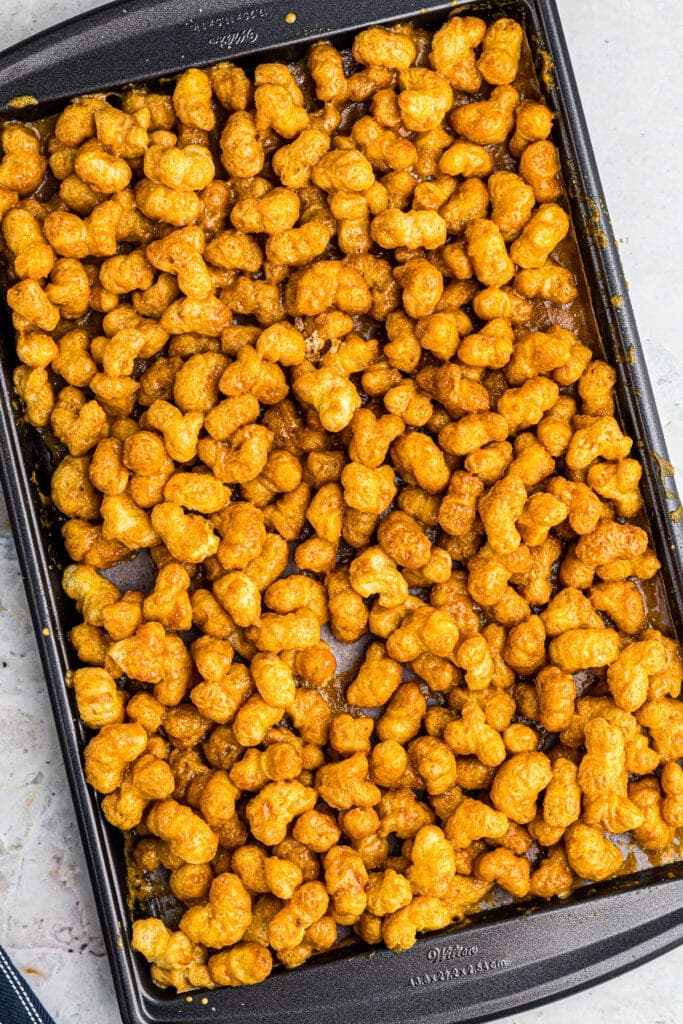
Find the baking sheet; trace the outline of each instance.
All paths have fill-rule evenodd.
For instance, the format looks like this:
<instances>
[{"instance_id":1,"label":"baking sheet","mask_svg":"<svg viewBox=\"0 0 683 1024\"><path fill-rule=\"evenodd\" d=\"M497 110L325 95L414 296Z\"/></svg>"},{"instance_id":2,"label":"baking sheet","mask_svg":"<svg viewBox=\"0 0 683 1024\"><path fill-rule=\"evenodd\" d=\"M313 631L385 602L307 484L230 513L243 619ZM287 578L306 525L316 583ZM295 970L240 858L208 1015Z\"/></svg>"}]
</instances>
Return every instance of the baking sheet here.
<instances>
[{"instance_id":1,"label":"baking sheet","mask_svg":"<svg viewBox=\"0 0 683 1024\"><path fill-rule=\"evenodd\" d=\"M44 506L39 493L49 491L49 464L43 443L21 421L11 394L12 332L6 314L2 325L3 345L0 399L4 437L2 471L21 558L67 764L120 995L130 1020L215 1019L219 1009L247 1014L254 999L262 1017L278 1006L280 1018L306 1020L297 1003L312 985L345 989L358 969L349 965L382 960L381 984L388 1000L395 975L403 979L408 969L443 956L432 949L478 950L444 957L474 965L477 986L502 989L496 980L516 974L524 991L519 954L525 941L512 939L511 929L531 906L488 912L456 937L460 944L429 935L403 957L381 952L351 957L343 950L261 985L256 996L245 990L211 992L205 1005L201 999L158 992L127 946L125 875L121 837L102 821L94 794L84 786L79 751L85 737L61 680L72 657L63 635L74 617L60 591L58 567L62 558L55 514ZM654 531L673 620L682 621L679 509L617 255L566 62L553 6L540 0L537 5L518 2L461 4L458 11L495 16L505 13L525 20L547 98L562 114L556 131L595 315L594 338L602 338L608 360L617 366L620 417L639 444L644 470L643 490ZM179 18L183 4L159 4L157 24L163 29L165 19L176 17L170 56L164 55L166 71L178 44L183 46L183 65L216 61L212 40L220 38L205 5L203 17ZM350 31L372 22L387 23L407 17L395 3L386 12L360 4L335 12L327 25L320 23L326 8L310 2L297 7L297 35L306 37L299 50L341 20ZM220 5L223 13L212 18L257 21L256 37L229 43L230 55L270 45L273 32L284 42L291 38L279 3L257 8L235 3ZM644 887L666 881L673 897L679 867L640 871L639 877L607 884L596 899L608 902L617 892L625 921L627 900L634 882ZM118 30L118 52L136 60L134 77L147 74L141 33L133 34L132 52L121 42L126 33L123 4L111 8ZM469 937L492 928L509 955L488 956L489 966L476 967L482 946ZM433 993L414 1019L432 1017L444 999L433 994L441 984L461 979L452 967L452 978L410 986ZM524 921L529 935L539 936L540 922L555 918L558 935L568 908L548 908ZM78 39L79 31L95 17L76 20L66 34L71 49L92 43L92 32ZM419 13L415 20L429 25L443 20L452 7L437 3ZM587 889L570 900L574 915L593 898ZM125 5L132 16L152 7L145 3ZM354 1013L362 1020L370 1003L361 998ZM7 62L0 55L0 101ZM201 45L202 60L193 60L190 45ZM660 934L670 942L675 926ZM266 14L246 18L248 12L263 9ZM285 58L296 58L296 50L287 47ZM36 50L46 61L47 45ZM116 569L129 574L131 566ZM568 989L558 982L558 993Z\"/></svg>"}]
</instances>

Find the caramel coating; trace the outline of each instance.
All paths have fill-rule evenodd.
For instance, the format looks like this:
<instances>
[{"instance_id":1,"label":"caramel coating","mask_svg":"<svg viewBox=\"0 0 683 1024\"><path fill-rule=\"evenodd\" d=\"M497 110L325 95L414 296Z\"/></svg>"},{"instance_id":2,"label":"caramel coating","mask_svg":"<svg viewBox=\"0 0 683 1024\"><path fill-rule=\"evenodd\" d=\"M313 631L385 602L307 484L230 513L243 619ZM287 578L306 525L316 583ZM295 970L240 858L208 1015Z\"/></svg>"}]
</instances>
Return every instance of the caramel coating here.
<instances>
[{"instance_id":1,"label":"caramel coating","mask_svg":"<svg viewBox=\"0 0 683 1024\"><path fill-rule=\"evenodd\" d=\"M123 722L124 716L125 694L117 688L115 681L106 670L98 668L83 668L74 672L72 678L79 714L88 728L101 729L105 726Z\"/></svg>"},{"instance_id":2,"label":"caramel coating","mask_svg":"<svg viewBox=\"0 0 683 1024\"><path fill-rule=\"evenodd\" d=\"M503 234L495 221L477 220L466 227L467 250L476 276L485 286L498 287L508 282L514 276L514 266L505 247ZM500 210L497 218L501 219ZM494 219L496 213L494 207Z\"/></svg>"},{"instance_id":3,"label":"caramel coating","mask_svg":"<svg viewBox=\"0 0 683 1024\"><path fill-rule=\"evenodd\" d=\"M509 822L506 815L480 801L471 798L465 797L458 805L452 815L448 818L445 829L446 835L456 849L466 850L474 842L483 838L495 840L501 838L507 831Z\"/></svg>"},{"instance_id":4,"label":"caramel coating","mask_svg":"<svg viewBox=\"0 0 683 1024\"><path fill-rule=\"evenodd\" d=\"M206 863L214 857L218 847L218 838L203 819L186 807L171 799L167 799L155 804L147 816L146 823L150 831L169 844L169 848L187 863L198 864Z\"/></svg>"},{"instance_id":5,"label":"caramel coating","mask_svg":"<svg viewBox=\"0 0 683 1024\"><path fill-rule=\"evenodd\" d=\"M544 265L537 269L525 269L517 273L514 280L514 285L517 292L526 299L541 297L550 302L560 305L564 305L577 298L578 293L574 277L571 271L561 266L549 259Z\"/></svg>"},{"instance_id":6,"label":"caramel coating","mask_svg":"<svg viewBox=\"0 0 683 1024\"><path fill-rule=\"evenodd\" d=\"M649 694L651 676L664 671L667 661L666 652L659 633L650 630L642 641L632 643L622 651L608 669L607 682L616 704L624 710L634 712L644 704Z\"/></svg>"},{"instance_id":7,"label":"caramel coating","mask_svg":"<svg viewBox=\"0 0 683 1024\"><path fill-rule=\"evenodd\" d=\"M251 899L239 878L233 874L225 872L216 876L212 882L207 903L190 907L181 918L180 929L192 941L218 949L235 944L244 934L251 921Z\"/></svg>"},{"instance_id":8,"label":"caramel coating","mask_svg":"<svg viewBox=\"0 0 683 1024\"><path fill-rule=\"evenodd\" d=\"M510 18L501 18L489 25L483 40L482 53L477 65L484 79L492 85L500 85L512 83L516 78L520 56L523 34L521 26Z\"/></svg>"},{"instance_id":9,"label":"caramel coating","mask_svg":"<svg viewBox=\"0 0 683 1024\"><path fill-rule=\"evenodd\" d=\"M487 722L484 711L475 703L466 703L462 710L462 717L448 723L444 731L444 740L457 755L475 755L484 766L496 767L505 760L505 746L499 732Z\"/></svg>"},{"instance_id":10,"label":"caramel coating","mask_svg":"<svg viewBox=\"0 0 683 1024\"><path fill-rule=\"evenodd\" d=\"M576 823L568 829L565 838L565 846L568 863L579 877L592 881L600 881L619 870L623 861L623 856L620 850L613 844L597 829L581 823Z\"/></svg>"},{"instance_id":11,"label":"caramel coating","mask_svg":"<svg viewBox=\"0 0 683 1024\"><path fill-rule=\"evenodd\" d=\"M362 707L380 707L386 704L398 688L402 678L402 670L398 663L385 655L383 644L373 643L368 648L364 661L347 689L346 698L349 703Z\"/></svg>"},{"instance_id":12,"label":"caramel coating","mask_svg":"<svg viewBox=\"0 0 683 1024\"><path fill-rule=\"evenodd\" d=\"M543 266L554 249L567 233L569 226L569 220L563 209L554 203L544 203L539 207L523 230L520 236L511 246L510 254L515 263L524 269L537 269Z\"/></svg>"},{"instance_id":13,"label":"caramel coating","mask_svg":"<svg viewBox=\"0 0 683 1024\"><path fill-rule=\"evenodd\" d=\"M415 942L418 931L435 930L445 926L450 920L451 915L446 905L438 897L422 896L415 896L409 905L387 916L382 927L382 938L390 950L398 951L409 949Z\"/></svg>"},{"instance_id":14,"label":"caramel coating","mask_svg":"<svg viewBox=\"0 0 683 1024\"><path fill-rule=\"evenodd\" d=\"M541 203L557 200L561 195L561 186L559 176L559 161L556 148L550 141L543 139L526 145L521 155L519 163L520 175L533 190L536 200ZM520 131L518 118L517 134Z\"/></svg>"},{"instance_id":15,"label":"caramel coating","mask_svg":"<svg viewBox=\"0 0 683 1024\"><path fill-rule=\"evenodd\" d=\"M475 49L482 41L486 32L486 24L482 19L471 17L449 19L434 35L431 48L430 61L435 70L450 82L454 88L467 92L477 92L481 83L481 74L476 65Z\"/></svg>"},{"instance_id":16,"label":"caramel coating","mask_svg":"<svg viewBox=\"0 0 683 1024\"><path fill-rule=\"evenodd\" d=\"M523 898L528 894L530 887L530 869L529 862L523 857L516 856L509 850L501 846L482 855L476 862L475 871L477 877L484 881L496 881L503 888L517 898Z\"/></svg>"},{"instance_id":17,"label":"caramel coating","mask_svg":"<svg viewBox=\"0 0 683 1024\"><path fill-rule=\"evenodd\" d=\"M446 240L447 229L446 222L435 210L421 210L404 212L394 208L380 213L372 220L371 231L372 238L381 248L394 249L400 246L412 249L424 248L435 249L444 244Z\"/></svg>"},{"instance_id":18,"label":"caramel coating","mask_svg":"<svg viewBox=\"0 0 683 1024\"><path fill-rule=\"evenodd\" d=\"M218 953L209 958L208 967L211 978L214 983L221 986L235 986L257 984L265 980L272 971L272 958L269 950L261 944L253 942L242 942L235 945L224 952Z\"/></svg>"},{"instance_id":19,"label":"caramel coating","mask_svg":"<svg viewBox=\"0 0 683 1024\"><path fill-rule=\"evenodd\" d=\"M400 72L399 77L400 92L398 102L402 123L408 130L422 132L433 130L440 126L445 115L452 105L453 95L450 85L438 74L426 68L410 68Z\"/></svg>"},{"instance_id":20,"label":"caramel coating","mask_svg":"<svg viewBox=\"0 0 683 1024\"><path fill-rule=\"evenodd\" d=\"M494 87L489 98L455 108L452 114L452 123L458 134L471 141L480 145L485 145L504 142L512 129L515 109L519 102L519 93L510 85L499 85Z\"/></svg>"},{"instance_id":21,"label":"caramel coating","mask_svg":"<svg viewBox=\"0 0 683 1024\"><path fill-rule=\"evenodd\" d=\"M158 918L137 919L133 924L132 947L142 953L152 966L151 971L154 981L162 987L173 986L180 992L195 986L211 985L211 978L206 967L206 953L199 946L194 946L190 939L180 931L173 932Z\"/></svg>"},{"instance_id":22,"label":"caramel coating","mask_svg":"<svg viewBox=\"0 0 683 1024\"><path fill-rule=\"evenodd\" d=\"M550 783L552 775L549 761L546 755L539 752L516 753L498 768L491 787L491 798L496 808L504 813L512 820L522 825L532 821L535 815L537 795Z\"/></svg>"},{"instance_id":23,"label":"caramel coating","mask_svg":"<svg viewBox=\"0 0 683 1024\"><path fill-rule=\"evenodd\" d=\"M617 660L619 653L619 643L618 636L613 630L602 627L570 629L552 640L548 648L551 661L564 671L573 672L610 665Z\"/></svg>"},{"instance_id":24,"label":"caramel coating","mask_svg":"<svg viewBox=\"0 0 683 1024\"><path fill-rule=\"evenodd\" d=\"M332 807L343 810L354 806L361 807L372 806L380 802L381 790L368 780L368 760L362 753L356 753L334 764L328 764L320 768L316 776L316 787L322 798Z\"/></svg>"},{"instance_id":25,"label":"caramel coating","mask_svg":"<svg viewBox=\"0 0 683 1024\"><path fill-rule=\"evenodd\" d=\"M383 67L400 70L408 69L415 59L416 53L415 45L408 36L389 29L377 28L370 28L358 34L354 40L352 51L354 59L359 63L375 67Z\"/></svg>"}]
</instances>

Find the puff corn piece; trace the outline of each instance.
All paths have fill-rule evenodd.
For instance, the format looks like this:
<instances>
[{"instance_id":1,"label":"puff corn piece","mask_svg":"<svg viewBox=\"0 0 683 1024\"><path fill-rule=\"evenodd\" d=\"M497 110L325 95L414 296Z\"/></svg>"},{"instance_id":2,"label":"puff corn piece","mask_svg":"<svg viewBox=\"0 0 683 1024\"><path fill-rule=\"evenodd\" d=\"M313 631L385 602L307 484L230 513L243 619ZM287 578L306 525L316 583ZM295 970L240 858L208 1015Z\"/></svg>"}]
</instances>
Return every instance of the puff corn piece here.
<instances>
[{"instance_id":1,"label":"puff corn piece","mask_svg":"<svg viewBox=\"0 0 683 1024\"><path fill-rule=\"evenodd\" d=\"M523 31L520 25L510 18L501 18L489 25L483 40L481 57L476 65L486 81L493 85L509 84L516 80L523 36Z\"/></svg>"},{"instance_id":2,"label":"puff corn piece","mask_svg":"<svg viewBox=\"0 0 683 1024\"><path fill-rule=\"evenodd\" d=\"M399 77L400 90L398 104L403 125L411 131L423 132L435 129L440 126L445 115L452 105L453 95L450 85L438 74L426 68L412 68L400 72Z\"/></svg>"},{"instance_id":3,"label":"puff corn piece","mask_svg":"<svg viewBox=\"0 0 683 1024\"><path fill-rule=\"evenodd\" d=\"M372 67L384 67L398 70L409 69L417 54L415 44L409 36L394 30L379 28L370 28L359 33L353 42L352 51L354 58L358 63L368 65Z\"/></svg>"},{"instance_id":4,"label":"puff corn piece","mask_svg":"<svg viewBox=\"0 0 683 1024\"><path fill-rule=\"evenodd\" d=\"M514 112L519 102L519 93L510 85L500 85L493 88L489 99L478 101L455 108L451 115L451 122L458 134L471 141L480 145L484 145L504 142L511 131L514 119Z\"/></svg>"},{"instance_id":5,"label":"puff corn piece","mask_svg":"<svg viewBox=\"0 0 683 1024\"><path fill-rule=\"evenodd\" d=\"M431 35L407 25L359 32L348 56L326 41L312 45L304 64L261 63L251 75L229 63L178 75L171 96L132 87L115 107L101 96L73 101L41 135L31 125L5 124L0 147L0 227L19 362L14 381L29 423L51 432L59 445L50 490L71 562L62 582L81 619L70 635L82 666L68 676L83 723L94 732L85 753L87 779L103 796L103 814L131 836L131 862L147 872L164 865L183 916L175 933L155 918L135 922L133 943L148 958L155 982L176 987L257 984L279 963L290 969L336 943L338 924L398 951L473 910L495 883L513 897L567 895L578 878L600 880L619 870L623 858L606 833L631 831L635 841L664 857L681 823L682 663L676 642L651 627L652 596L641 584L660 568L640 519L640 466L615 416L615 372L564 324L577 297L551 110L529 93L521 25L454 15ZM149 551L149 583L122 593L102 573L140 550ZM364 645L348 677L336 675L339 647ZM542 730L560 738L549 755L538 750ZM577 698L577 684L599 692Z\"/></svg>"},{"instance_id":6,"label":"puff corn piece","mask_svg":"<svg viewBox=\"0 0 683 1024\"><path fill-rule=\"evenodd\" d=\"M436 71L449 81L454 88L471 93L477 91L481 83L481 74L476 65L475 49L482 41L486 32L486 24L482 19L471 17L449 19L433 36L430 57L430 62Z\"/></svg>"},{"instance_id":7,"label":"puff corn piece","mask_svg":"<svg viewBox=\"0 0 683 1024\"><path fill-rule=\"evenodd\" d=\"M506 250L503 236L495 221L477 220L468 225L465 234L467 241L467 250L476 276L485 286L498 287L508 282L514 276L514 266Z\"/></svg>"}]
</instances>

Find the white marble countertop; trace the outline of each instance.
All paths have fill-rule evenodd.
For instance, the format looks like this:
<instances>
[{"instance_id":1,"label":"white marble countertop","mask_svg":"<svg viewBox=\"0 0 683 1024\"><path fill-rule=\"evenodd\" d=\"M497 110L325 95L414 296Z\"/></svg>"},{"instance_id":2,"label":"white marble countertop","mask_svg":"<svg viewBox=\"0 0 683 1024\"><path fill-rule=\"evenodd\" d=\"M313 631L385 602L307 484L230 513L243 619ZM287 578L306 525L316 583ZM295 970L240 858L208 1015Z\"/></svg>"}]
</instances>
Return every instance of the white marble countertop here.
<instances>
[{"instance_id":1,"label":"white marble countertop","mask_svg":"<svg viewBox=\"0 0 683 1024\"><path fill-rule=\"evenodd\" d=\"M647 357L672 461L683 471L683 349L680 338L683 200L680 151L683 146L683 111L677 95L680 86L676 55L683 51L683 29L679 0L662 0L646 7L633 0L558 0L583 102ZM2 506L0 524L0 939L59 1024L120 1024L94 906L7 519ZM683 946L638 970L551 1005L506 1018L506 1024L608 1024L679 1024L683 1017L683 951ZM94 0L3 0L0 46L7 46L48 25L98 5Z\"/></svg>"}]
</instances>

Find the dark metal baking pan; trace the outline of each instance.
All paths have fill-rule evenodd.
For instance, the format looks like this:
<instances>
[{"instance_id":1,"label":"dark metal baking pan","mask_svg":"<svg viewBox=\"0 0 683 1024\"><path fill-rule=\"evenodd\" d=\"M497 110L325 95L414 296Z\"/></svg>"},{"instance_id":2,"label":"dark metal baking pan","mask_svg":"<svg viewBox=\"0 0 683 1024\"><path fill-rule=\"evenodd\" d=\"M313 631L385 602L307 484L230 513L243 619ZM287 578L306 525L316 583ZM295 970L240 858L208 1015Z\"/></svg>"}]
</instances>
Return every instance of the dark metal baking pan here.
<instances>
[{"instance_id":1,"label":"dark metal baking pan","mask_svg":"<svg viewBox=\"0 0 683 1024\"><path fill-rule=\"evenodd\" d=\"M389 1024L477 1022L557 998L635 966L683 942L683 863L648 868L601 885L580 888L567 901L501 907L478 914L468 924L422 938L407 954L341 948L292 972L279 972L260 986L176 995L153 986L147 966L132 950L122 837L103 820L95 794L85 784L80 754L86 737L63 677L74 661L66 637L73 615L62 595L56 566L61 559L57 531L51 530L38 492L49 467L41 438L20 419L10 378L16 361L8 310L0 307L0 472L124 1024L163 1024L228 1020L237 1024L260 1021ZM0 117L31 119L55 109L73 95L169 75L189 66L277 53L282 59L296 59L313 39L329 36L343 46L359 28L409 19L428 26L440 24L454 10L451 3L405 0L351 0L343 5L324 0L204 0L201 7L178 0L121 0L49 30L0 55ZM644 469L642 487L673 624L683 621L683 540L679 524L680 506L634 320L554 0L475 0L458 4L458 11L490 17L509 15L524 22L546 101L560 115L553 135L560 151L571 211L596 322L606 357L617 369L619 417L635 442ZM28 106L15 106L15 97L32 97Z\"/></svg>"}]
</instances>

